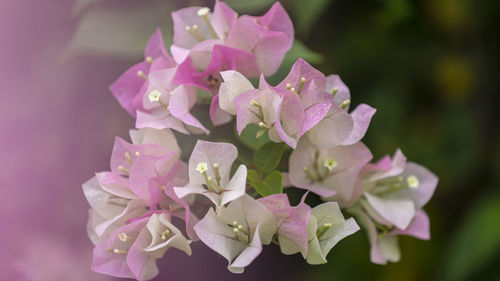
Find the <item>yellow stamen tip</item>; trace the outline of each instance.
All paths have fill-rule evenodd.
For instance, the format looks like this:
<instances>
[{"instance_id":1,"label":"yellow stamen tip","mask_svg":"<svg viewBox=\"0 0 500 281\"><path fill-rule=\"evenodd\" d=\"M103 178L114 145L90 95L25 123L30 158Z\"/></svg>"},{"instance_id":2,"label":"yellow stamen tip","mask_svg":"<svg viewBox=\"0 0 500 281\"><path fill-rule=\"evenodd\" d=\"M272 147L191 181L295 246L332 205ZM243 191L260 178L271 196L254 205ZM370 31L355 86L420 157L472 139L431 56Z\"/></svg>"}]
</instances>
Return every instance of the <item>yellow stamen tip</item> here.
<instances>
[{"instance_id":1,"label":"yellow stamen tip","mask_svg":"<svg viewBox=\"0 0 500 281\"><path fill-rule=\"evenodd\" d=\"M204 7L200 9L199 8L198 13L197 11L198 16L204 16L209 15L207 14L211 11L210 10L208 7Z\"/></svg>"}]
</instances>

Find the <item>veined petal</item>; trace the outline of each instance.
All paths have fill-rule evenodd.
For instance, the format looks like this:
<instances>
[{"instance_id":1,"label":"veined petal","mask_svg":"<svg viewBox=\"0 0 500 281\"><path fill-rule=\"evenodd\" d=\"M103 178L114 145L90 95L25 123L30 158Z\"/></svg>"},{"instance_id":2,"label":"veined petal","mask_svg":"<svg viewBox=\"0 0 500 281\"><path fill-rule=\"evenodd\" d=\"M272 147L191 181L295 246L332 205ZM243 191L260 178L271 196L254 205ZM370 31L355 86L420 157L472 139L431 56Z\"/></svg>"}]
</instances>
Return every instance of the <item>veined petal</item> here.
<instances>
[{"instance_id":1,"label":"veined petal","mask_svg":"<svg viewBox=\"0 0 500 281\"><path fill-rule=\"evenodd\" d=\"M247 169L245 165L240 165L236 172L232 178L224 189L225 190L222 194L221 203L219 204L224 205L244 195L246 190Z\"/></svg>"},{"instance_id":2,"label":"veined petal","mask_svg":"<svg viewBox=\"0 0 500 281\"><path fill-rule=\"evenodd\" d=\"M129 134L133 144L157 144L164 147L168 150L181 150L172 131L168 129L159 130L151 128L144 128L139 130L134 129L130 129Z\"/></svg>"},{"instance_id":3,"label":"veined petal","mask_svg":"<svg viewBox=\"0 0 500 281\"><path fill-rule=\"evenodd\" d=\"M344 101L349 100L351 99L350 92L349 88L347 87L338 75L330 75L326 77L326 91L331 94L334 94L334 102L339 105L343 103ZM346 111L348 111L350 106L346 106Z\"/></svg>"},{"instance_id":4,"label":"veined petal","mask_svg":"<svg viewBox=\"0 0 500 281\"><path fill-rule=\"evenodd\" d=\"M137 111L136 128L140 129L145 128L162 129L166 129L166 128L175 130L184 134L189 134L189 133L184 126L183 122L171 115L168 111L163 108L159 108L151 112L147 112Z\"/></svg>"},{"instance_id":5,"label":"veined petal","mask_svg":"<svg viewBox=\"0 0 500 281\"><path fill-rule=\"evenodd\" d=\"M364 104L360 104L352 113L351 111L351 116L353 120L353 127L351 132L347 138L342 142L342 145L346 145L353 144L360 141L364 136L367 130L373 115L375 114L376 110L368 105Z\"/></svg>"},{"instance_id":6,"label":"veined petal","mask_svg":"<svg viewBox=\"0 0 500 281\"><path fill-rule=\"evenodd\" d=\"M430 240L430 221L428 215L422 210L418 210L415 215L411 223L407 228L403 230L399 229L396 229L390 232L390 235L406 235L415 237L419 239L426 240Z\"/></svg>"},{"instance_id":7,"label":"veined petal","mask_svg":"<svg viewBox=\"0 0 500 281\"><path fill-rule=\"evenodd\" d=\"M233 10L225 3L221 1L216 1L212 18L211 22L214 29L220 39L224 40L235 23L238 17L237 13Z\"/></svg>"},{"instance_id":8,"label":"veined petal","mask_svg":"<svg viewBox=\"0 0 500 281\"><path fill-rule=\"evenodd\" d=\"M374 209L380 215L395 226L400 229L406 229L409 225L414 217L416 212L414 203L411 199L407 199L397 198L387 196L383 197L376 196L366 192L365 191L364 195L369 203Z\"/></svg>"},{"instance_id":9,"label":"veined petal","mask_svg":"<svg viewBox=\"0 0 500 281\"><path fill-rule=\"evenodd\" d=\"M334 104L330 109L326 117L314 127L308 131L309 138L314 145L321 148L326 148L341 145L344 141L349 136L352 131L354 126L354 122L351 116L346 112Z\"/></svg>"},{"instance_id":10,"label":"veined petal","mask_svg":"<svg viewBox=\"0 0 500 281\"><path fill-rule=\"evenodd\" d=\"M239 72L232 70L228 71L223 71L220 73L224 81L221 85L219 91L219 104L221 109L232 115L236 115L236 108L234 100L239 94L255 88L253 86L248 79Z\"/></svg>"},{"instance_id":11,"label":"veined petal","mask_svg":"<svg viewBox=\"0 0 500 281\"><path fill-rule=\"evenodd\" d=\"M414 176L418 179L419 183L417 188L407 188L397 192L395 195L402 198L410 198L414 201L417 208L422 208L431 198L437 186L438 182L438 177L426 168L418 164L412 162L408 162L403 173L400 175L406 180L409 176Z\"/></svg>"},{"instance_id":12,"label":"veined petal","mask_svg":"<svg viewBox=\"0 0 500 281\"><path fill-rule=\"evenodd\" d=\"M196 101L197 96L194 88L184 85L180 85L173 91L169 102L170 112L174 117L180 120L184 123L191 126L202 129L207 135L209 132L189 111Z\"/></svg>"},{"instance_id":13,"label":"veined petal","mask_svg":"<svg viewBox=\"0 0 500 281\"><path fill-rule=\"evenodd\" d=\"M210 108L210 116L211 120L214 125L215 126L219 126L227 123L231 121L232 120L232 116L225 111L219 106L220 104L220 95L217 95L212 98L212 100Z\"/></svg>"}]
</instances>

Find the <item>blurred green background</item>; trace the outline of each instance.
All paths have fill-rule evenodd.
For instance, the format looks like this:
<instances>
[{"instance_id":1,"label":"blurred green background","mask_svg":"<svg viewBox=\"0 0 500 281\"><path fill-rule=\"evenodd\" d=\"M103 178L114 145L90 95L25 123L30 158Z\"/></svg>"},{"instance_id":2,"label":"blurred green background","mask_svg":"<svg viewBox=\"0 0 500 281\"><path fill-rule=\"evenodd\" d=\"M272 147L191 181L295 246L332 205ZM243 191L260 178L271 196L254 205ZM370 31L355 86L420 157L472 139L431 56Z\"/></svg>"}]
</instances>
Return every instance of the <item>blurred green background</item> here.
<instances>
[{"instance_id":1,"label":"blurred green background","mask_svg":"<svg viewBox=\"0 0 500 281\"><path fill-rule=\"evenodd\" d=\"M353 104L368 103L378 109L364 141L372 150L376 159L401 147L409 160L424 164L441 178L433 199L425 208L431 218L431 241L421 241L406 237L399 239L403 257L399 263L380 266L369 263L369 245L363 232L357 233L355 238L345 240L333 249L328 258L328 264L298 271L297 280L500 280L500 194L498 178L500 170L500 136L497 123L498 86L500 42L498 14L500 5L499 1L437 0L407 1L401 0L339 1L325 0L292 0L282 2L291 15L295 25L297 42L274 81L278 81L285 76L290 66L298 56L302 56L326 74L338 73L350 89ZM273 1L228 1L234 8L244 10L265 10Z\"/></svg>"},{"instance_id":2,"label":"blurred green background","mask_svg":"<svg viewBox=\"0 0 500 281\"><path fill-rule=\"evenodd\" d=\"M428 280L451 281L476 280L500 280L500 187L500 137L496 107L499 103L500 37L498 15L500 1L446 0L367 0L361 1L335 0L281 0L295 24L297 40L280 70L270 81L277 82L285 76L295 60L301 56L326 74L339 74L350 89L353 104L366 103L378 108L364 141L372 150L376 159L401 148L408 158L427 167L440 177L440 181L434 197L425 208L431 219L431 241L422 241L406 237L399 239L403 257L399 263L381 266L369 262L369 247L365 233L361 231L341 242L331 251L326 265L308 266L298 255L270 260L265 257L248 270L258 270L263 262L289 263L291 280ZM114 135L126 136L134 121L119 107L105 87L129 66L140 60L145 43L157 25L161 26L168 44L172 34L170 11L192 5L213 6L214 1L190 0L79 0L65 2L52 0L42 4L58 6L59 10L44 10L46 14L67 14L60 23L69 22L66 38L61 36L63 29L52 32L49 50L68 43L63 52L47 51L47 56L60 58L62 65L85 62L89 65L75 83L83 89L89 85L99 88L79 96L78 104L88 104L85 110L94 109L97 120L82 118L100 125L102 133L92 136L92 140L101 144L109 155ZM273 4L272 0L225 0L239 13L262 14ZM74 181L74 192L80 192L78 186L90 172L81 169L85 176ZM277 269L268 279L283 280ZM108 155L101 154L101 162L107 164ZM42 65L52 65L58 61L48 60ZM83 229L74 230L85 239ZM81 211L74 216L84 219ZM92 116L86 110L81 116Z\"/></svg>"}]
</instances>

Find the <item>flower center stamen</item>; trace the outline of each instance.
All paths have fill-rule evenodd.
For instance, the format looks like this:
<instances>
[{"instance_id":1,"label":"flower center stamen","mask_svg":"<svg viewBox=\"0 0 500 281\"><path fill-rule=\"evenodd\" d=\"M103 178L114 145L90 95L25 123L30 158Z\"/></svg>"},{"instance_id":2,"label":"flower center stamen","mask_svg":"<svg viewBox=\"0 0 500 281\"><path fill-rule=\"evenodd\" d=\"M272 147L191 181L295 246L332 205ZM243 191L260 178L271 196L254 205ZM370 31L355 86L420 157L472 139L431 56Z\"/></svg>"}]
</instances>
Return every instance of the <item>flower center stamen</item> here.
<instances>
[{"instance_id":1,"label":"flower center stamen","mask_svg":"<svg viewBox=\"0 0 500 281\"><path fill-rule=\"evenodd\" d=\"M168 228L160 234L160 238L164 241L165 241L170 237L171 233L171 232Z\"/></svg>"},{"instance_id":2,"label":"flower center stamen","mask_svg":"<svg viewBox=\"0 0 500 281\"><path fill-rule=\"evenodd\" d=\"M141 77L142 79L147 80L147 77L145 73L141 70L140 70L138 71L137 72L137 76Z\"/></svg>"},{"instance_id":3,"label":"flower center stamen","mask_svg":"<svg viewBox=\"0 0 500 281\"><path fill-rule=\"evenodd\" d=\"M149 63L150 65L152 63L154 59L152 58L154 57L148 56L145 58L145 61Z\"/></svg>"},{"instance_id":4,"label":"flower center stamen","mask_svg":"<svg viewBox=\"0 0 500 281\"><path fill-rule=\"evenodd\" d=\"M325 233L332 225L331 223L325 223L323 224L318 228L316 232L316 237L317 235L318 239L322 237Z\"/></svg>"},{"instance_id":5,"label":"flower center stamen","mask_svg":"<svg viewBox=\"0 0 500 281\"><path fill-rule=\"evenodd\" d=\"M120 233L118 236L119 240L123 242L124 242L128 241L129 237L126 233Z\"/></svg>"},{"instance_id":6,"label":"flower center stamen","mask_svg":"<svg viewBox=\"0 0 500 281\"><path fill-rule=\"evenodd\" d=\"M337 88L339 87L334 87L334 88L331 94L334 96L336 95L339 89Z\"/></svg>"},{"instance_id":7,"label":"flower center stamen","mask_svg":"<svg viewBox=\"0 0 500 281\"><path fill-rule=\"evenodd\" d=\"M211 176L208 176L208 164L205 162L199 162L195 169L202 174L205 180L207 188L210 192L220 193L224 191L224 190L220 185L220 175L218 171L218 165L214 165L214 168L216 176L217 179L217 174L219 174L219 181L216 182ZM215 166L217 167L216 169Z\"/></svg>"},{"instance_id":8,"label":"flower center stamen","mask_svg":"<svg viewBox=\"0 0 500 281\"><path fill-rule=\"evenodd\" d=\"M170 110L170 108L162 99L161 101L162 92L156 89L154 89L148 93L148 98L151 103L156 102L157 102L161 105L167 110ZM172 93L171 91L170 93Z\"/></svg>"},{"instance_id":9,"label":"flower center stamen","mask_svg":"<svg viewBox=\"0 0 500 281\"><path fill-rule=\"evenodd\" d=\"M117 167L117 169L127 175L130 175L130 171L123 166L122 167L121 165Z\"/></svg>"},{"instance_id":10,"label":"flower center stamen","mask_svg":"<svg viewBox=\"0 0 500 281\"><path fill-rule=\"evenodd\" d=\"M211 23L208 14L209 16L210 9L206 7L199 9L197 13L199 15L197 16L203 17L203 18L207 25L211 34L214 39L219 39L219 38L213 27Z\"/></svg>"},{"instance_id":11,"label":"flower center stamen","mask_svg":"<svg viewBox=\"0 0 500 281\"><path fill-rule=\"evenodd\" d=\"M333 158L325 158L323 162L323 166L327 168L329 171L330 173L335 167L339 166L338 165L337 161Z\"/></svg>"},{"instance_id":12,"label":"flower center stamen","mask_svg":"<svg viewBox=\"0 0 500 281\"><path fill-rule=\"evenodd\" d=\"M306 81L306 78L304 77L303 76L300 80L298 89L297 94L300 95L303 89L304 85Z\"/></svg>"},{"instance_id":13,"label":"flower center stamen","mask_svg":"<svg viewBox=\"0 0 500 281\"><path fill-rule=\"evenodd\" d=\"M235 238L239 240L241 242L245 244L248 244L249 242L249 235L247 230L240 224L236 221L233 221L232 225L227 225L230 227L232 227L233 231L234 235L235 233Z\"/></svg>"},{"instance_id":14,"label":"flower center stamen","mask_svg":"<svg viewBox=\"0 0 500 281\"><path fill-rule=\"evenodd\" d=\"M186 26L185 29L187 32L197 40L200 42L204 41L206 40L202 33L201 32L198 26L198 25L195 24L191 26Z\"/></svg>"},{"instance_id":15,"label":"flower center stamen","mask_svg":"<svg viewBox=\"0 0 500 281\"><path fill-rule=\"evenodd\" d=\"M115 248L116 249L108 248L105 250L107 251L114 254L119 255L124 255L128 253L128 251L127 250L123 250Z\"/></svg>"},{"instance_id":16,"label":"flower center stamen","mask_svg":"<svg viewBox=\"0 0 500 281\"><path fill-rule=\"evenodd\" d=\"M419 180L415 175L411 175L407 178L407 182L408 186L409 187L413 189L417 189L419 186Z\"/></svg>"},{"instance_id":17,"label":"flower center stamen","mask_svg":"<svg viewBox=\"0 0 500 281\"><path fill-rule=\"evenodd\" d=\"M339 108L343 110L344 110L350 105L351 101L348 99L344 101L339 105Z\"/></svg>"}]
</instances>

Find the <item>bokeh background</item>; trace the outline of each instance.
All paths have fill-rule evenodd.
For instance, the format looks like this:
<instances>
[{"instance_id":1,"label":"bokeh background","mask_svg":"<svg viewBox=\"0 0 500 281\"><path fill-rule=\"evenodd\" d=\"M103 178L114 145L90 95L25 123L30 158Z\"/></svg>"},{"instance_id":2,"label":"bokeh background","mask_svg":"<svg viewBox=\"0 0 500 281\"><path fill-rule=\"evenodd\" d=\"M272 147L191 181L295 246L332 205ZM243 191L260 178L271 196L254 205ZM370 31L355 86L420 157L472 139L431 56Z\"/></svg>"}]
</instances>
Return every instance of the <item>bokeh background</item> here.
<instances>
[{"instance_id":1,"label":"bokeh background","mask_svg":"<svg viewBox=\"0 0 500 281\"><path fill-rule=\"evenodd\" d=\"M195 246L192 258L171 250L161 262L161 274L156 280L337 280L500 280L500 172L500 137L498 124L500 40L498 14L500 2L464 0L334 0L282 0L294 21L298 39L274 81L284 77L295 59L302 56L324 72L339 74L350 88L354 104L367 103L379 109L364 140L377 158L401 148L410 159L428 167L441 178L433 200L425 207L431 218L432 241L401 238L402 261L384 267L369 263L369 246L364 232L360 232L344 240L331 251L327 265L309 266L298 256L281 256L276 246L269 246L242 276L227 273L225 260L201 245ZM87 205L80 186L97 171L107 170L114 136L126 137L134 121L117 103L106 88L128 67L141 59L143 47L156 26L161 26L168 44L172 33L170 11L190 5L212 6L214 1L120 0L0 0L0 221L0 275L2 280L49 281L116 280L90 272L91 244L86 236ZM262 14L274 2L269 0L227 0L239 13Z\"/></svg>"}]
</instances>

